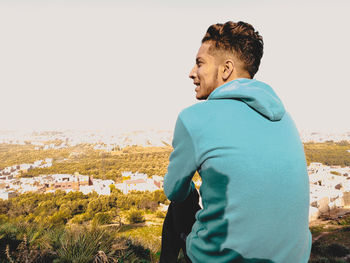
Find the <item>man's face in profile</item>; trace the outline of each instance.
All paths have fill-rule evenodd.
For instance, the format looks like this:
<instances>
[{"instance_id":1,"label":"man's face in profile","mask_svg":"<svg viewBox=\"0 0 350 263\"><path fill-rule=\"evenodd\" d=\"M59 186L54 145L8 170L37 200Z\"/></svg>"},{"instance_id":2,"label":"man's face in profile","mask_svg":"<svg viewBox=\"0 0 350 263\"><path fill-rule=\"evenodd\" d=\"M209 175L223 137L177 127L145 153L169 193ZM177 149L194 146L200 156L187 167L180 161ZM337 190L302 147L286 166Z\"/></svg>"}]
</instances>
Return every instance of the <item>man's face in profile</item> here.
<instances>
[{"instance_id":1,"label":"man's face in profile","mask_svg":"<svg viewBox=\"0 0 350 263\"><path fill-rule=\"evenodd\" d=\"M196 98L199 100L205 100L210 94L213 90L219 86L218 71L217 59L212 55L208 52L211 44L207 42L204 42L199 49L196 59L196 63L189 75L189 76L193 81L196 86L195 90L196 94Z\"/></svg>"}]
</instances>

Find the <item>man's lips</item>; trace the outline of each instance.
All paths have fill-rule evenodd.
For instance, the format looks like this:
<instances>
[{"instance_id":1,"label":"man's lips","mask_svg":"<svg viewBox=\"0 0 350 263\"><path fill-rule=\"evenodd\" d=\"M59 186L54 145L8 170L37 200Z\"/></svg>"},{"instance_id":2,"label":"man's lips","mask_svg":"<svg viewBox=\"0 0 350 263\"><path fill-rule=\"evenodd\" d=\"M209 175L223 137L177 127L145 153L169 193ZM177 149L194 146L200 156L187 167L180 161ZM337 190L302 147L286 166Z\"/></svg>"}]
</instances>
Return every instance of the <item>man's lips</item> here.
<instances>
[{"instance_id":1,"label":"man's lips","mask_svg":"<svg viewBox=\"0 0 350 263\"><path fill-rule=\"evenodd\" d=\"M194 83L195 87L196 86L195 90L197 93L200 88L200 84L198 83Z\"/></svg>"}]
</instances>

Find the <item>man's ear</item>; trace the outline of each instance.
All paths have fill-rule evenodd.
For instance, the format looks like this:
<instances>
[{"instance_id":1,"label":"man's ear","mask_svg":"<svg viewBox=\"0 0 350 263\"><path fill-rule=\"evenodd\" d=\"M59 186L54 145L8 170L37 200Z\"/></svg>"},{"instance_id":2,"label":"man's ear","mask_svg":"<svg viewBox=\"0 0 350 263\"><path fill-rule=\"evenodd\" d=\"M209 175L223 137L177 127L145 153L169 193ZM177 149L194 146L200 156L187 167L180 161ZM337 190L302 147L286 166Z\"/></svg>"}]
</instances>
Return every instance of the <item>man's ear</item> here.
<instances>
[{"instance_id":1,"label":"man's ear","mask_svg":"<svg viewBox=\"0 0 350 263\"><path fill-rule=\"evenodd\" d=\"M223 66L223 70L222 75L223 81L227 81L233 73L235 64L234 65L234 61L231 59L227 59L224 64Z\"/></svg>"}]
</instances>

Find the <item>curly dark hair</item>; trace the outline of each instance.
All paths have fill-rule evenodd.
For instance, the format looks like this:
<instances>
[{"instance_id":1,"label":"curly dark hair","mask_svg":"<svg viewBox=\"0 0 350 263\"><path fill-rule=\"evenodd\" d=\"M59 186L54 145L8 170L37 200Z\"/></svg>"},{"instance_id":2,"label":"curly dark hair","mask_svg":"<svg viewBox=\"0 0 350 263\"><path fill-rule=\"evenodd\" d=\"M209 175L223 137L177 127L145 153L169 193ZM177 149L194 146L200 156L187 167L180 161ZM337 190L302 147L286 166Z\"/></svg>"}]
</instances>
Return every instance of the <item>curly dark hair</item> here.
<instances>
[{"instance_id":1,"label":"curly dark hair","mask_svg":"<svg viewBox=\"0 0 350 263\"><path fill-rule=\"evenodd\" d=\"M250 75L252 79L259 68L260 62L263 55L263 39L259 32L255 30L253 26L247 23L240 21L236 23L231 21L224 24L217 23L210 26L207 31L203 39L202 38L202 43L209 41L213 43L212 47L218 50L222 50L232 52L234 56L244 63L244 68Z\"/></svg>"}]
</instances>

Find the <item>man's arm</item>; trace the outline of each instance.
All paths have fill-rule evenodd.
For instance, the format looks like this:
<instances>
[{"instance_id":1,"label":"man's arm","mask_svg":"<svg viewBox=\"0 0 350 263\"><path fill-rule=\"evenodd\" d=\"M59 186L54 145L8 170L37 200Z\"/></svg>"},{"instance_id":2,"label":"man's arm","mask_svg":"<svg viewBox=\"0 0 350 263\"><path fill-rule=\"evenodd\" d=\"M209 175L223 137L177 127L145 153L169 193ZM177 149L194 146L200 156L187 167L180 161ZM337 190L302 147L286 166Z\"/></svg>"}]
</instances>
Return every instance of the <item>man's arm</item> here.
<instances>
[{"instance_id":1,"label":"man's arm","mask_svg":"<svg viewBox=\"0 0 350 263\"><path fill-rule=\"evenodd\" d=\"M173 201L180 202L186 199L190 192L195 189L194 184L192 181L192 178L197 168L194 145L190 134L181 119L180 114L176 122L173 140L172 144L174 149L170 156L170 161L168 167L168 171L164 178L164 191L169 200Z\"/></svg>"}]
</instances>

